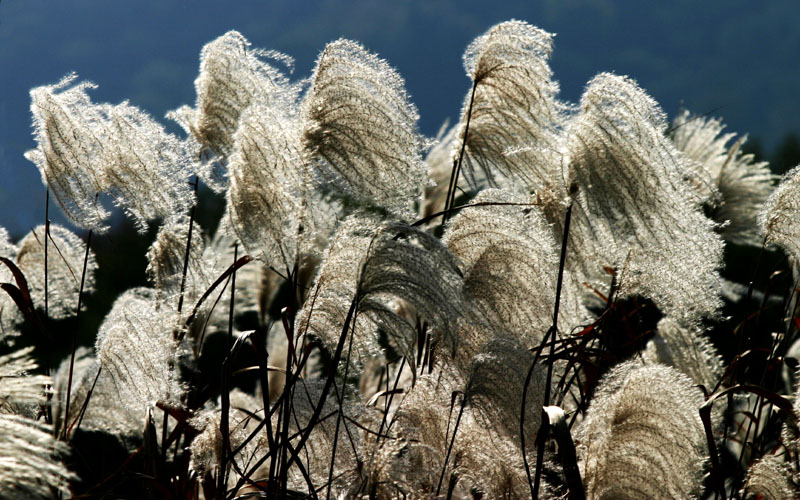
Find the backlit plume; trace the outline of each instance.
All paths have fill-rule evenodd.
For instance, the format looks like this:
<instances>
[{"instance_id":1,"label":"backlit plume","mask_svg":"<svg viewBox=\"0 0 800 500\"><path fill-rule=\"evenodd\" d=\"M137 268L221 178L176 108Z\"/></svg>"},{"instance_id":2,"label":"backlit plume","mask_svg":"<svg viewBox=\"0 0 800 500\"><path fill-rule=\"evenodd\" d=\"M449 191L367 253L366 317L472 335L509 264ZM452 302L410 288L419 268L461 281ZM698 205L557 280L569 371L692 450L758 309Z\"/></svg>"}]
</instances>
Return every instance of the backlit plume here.
<instances>
[{"instance_id":1,"label":"backlit plume","mask_svg":"<svg viewBox=\"0 0 800 500\"><path fill-rule=\"evenodd\" d=\"M357 43L343 39L328 44L318 59L312 78L312 84L302 105L302 118L306 121L304 138L307 154L314 160L317 172L324 184L324 188L340 196L351 197L358 202L382 207L399 215L410 215L411 203L421 196L426 172L421 157L423 140L417 131L418 114L415 106L409 102L402 79L385 61L370 53Z\"/></svg>"},{"instance_id":2,"label":"backlit plume","mask_svg":"<svg viewBox=\"0 0 800 500\"><path fill-rule=\"evenodd\" d=\"M92 103L86 91L97 86L88 82L73 84L78 75L70 74L55 85L31 89L32 110L37 148L27 152L25 156L39 168L43 180L69 219L79 227L101 231L106 231L105 221L111 213L99 201L100 195L107 194L132 217L141 232L145 231L149 220L185 211L194 204L194 195L187 185L189 161L182 143L168 133L147 114L126 102L116 105Z\"/></svg>"},{"instance_id":3,"label":"backlit plume","mask_svg":"<svg viewBox=\"0 0 800 500\"><path fill-rule=\"evenodd\" d=\"M524 22L508 21L497 25L471 43L464 54L464 65L475 86L475 92L467 138L465 163L469 180L474 184L474 172L479 169L493 184L498 184L497 174L508 180L502 184L509 187L520 182L530 190L560 180L559 133L564 107L555 99L559 85L552 80L548 60L552 51L552 35ZM454 145L454 152L458 152L463 141L471 97L471 92L464 103L458 140Z\"/></svg>"},{"instance_id":4,"label":"backlit plume","mask_svg":"<svg viewBox=\"0 0 800 500\"><path fill-rule=\"evenodd\" d=\"M566 129L568 143L570 184L577 187L576 229L582 238L591 235L602 245L602 255L591 256L597 265L605 265L617 269L622 294L638 294L652 299L664 313L689 319L714 314L719 304L719 277L717 271L721 264L722 241L713 231L714 225L700 210L700 197L687 179L691 173L681 154L664 135L666 119L658 104L629 78L603 73L590 81L581 99L581 111L569 123Z\"/></svg>"}]
</instances>

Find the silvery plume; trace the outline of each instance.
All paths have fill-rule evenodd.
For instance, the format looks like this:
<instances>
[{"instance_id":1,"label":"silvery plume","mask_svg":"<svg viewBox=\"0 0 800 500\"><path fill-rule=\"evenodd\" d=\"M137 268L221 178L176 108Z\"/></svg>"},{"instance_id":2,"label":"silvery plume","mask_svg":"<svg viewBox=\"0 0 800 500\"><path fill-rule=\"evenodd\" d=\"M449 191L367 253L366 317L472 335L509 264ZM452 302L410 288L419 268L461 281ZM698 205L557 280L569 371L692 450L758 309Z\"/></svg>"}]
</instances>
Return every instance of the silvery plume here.
<instances>
[{"instance_id":1,"label":"silvery plume","mask_svg":"<svg viewBox=\"0 0 800 500\"><path fill-rule=\"evenodd\" d=\"M748 137L744 136L737 139L734 133L722 133L725 127L719 119L691 115L688 110L683 110L673 122L671 137L676 147L685 154L697 170L704 185L712 187L707 194L711 216L719 225L719 233L727 240L735 243L759 246L761 242L756 221L762 206L772 191L775 177L770 171L767 162L755 162L753 154L744 154L741 149Z\"/></svg>"},{"instance_id":2,"label":"silvery plume","mask_svg":"<svg viewBox=\"0 0 800 500\"><path fill-rule=\"evenodd\" d=\"M37 498L52 498L53 490L68 494L67 483L76 478L60 460L68 451L66 444L56 441L53 437L52 427L23 416L28 413L27 406L44 403L44 388L51 383L50 377L33 374L38 367L32 356L33 348L26 348L0 356L0 458L0 496L4 498L20 499Z\"/></svg>"},{"instance_id":3,"label":"silvery plume","mask_svg":"<svg viewBox=\"0 0 800 500\"><path fill-rule=\"evenodd\" d=\"M12 298L3 290L0 294L0 341L12 344L19 335L18 325L25 319L19 308ZM13 262L19 249L10 241L9 236L5 228L0 228L0 256ZM14 284L15 280L11 270L5 265L0 264L0 283L5 283Z\"/></svg>"},{"instance_id":4,"label":"silvery plume","mask_svg":"<svg viewBox=\"0 0 800 500\"><path fill-rule=\"evenodd\" d=\"M785 457L779 454L768 454L757 461L749 467L745 484L741 493L743 498L750 500L758 499L767 500L781 500L793 498L797 498L800 489L793 479L793 473L791 464L785 461Z\"/></svg>"},{"instance_id":5,"label":"silvery plume","mask_svg":"<svg viewBox=\"0 0 800 500\"><path fill-rule=\"evenodd\" d=\"M632 79L602 72L589 82L580 102L580 112L571 118L565 129L570 191L575 202L573 265L586 273L588 279L606 274L601 270L604 265L616 270L621 295L639 295L652 299L665 314L688 321L715 314L719 305L720 278L717 270L721 265L723 242L714 231L714 223L705 216L700 208L701 198L689 178L693 175L683 156L665 136L666 122L663 111ZM593 246L580 246L585 239L593 240Z\"/></svg>"},{"instance_id":6,"label":"silvery plume","mask_svg":"<svg viewBox=\"0 0 800 500\"><path fill-rule=\"evenodd\" d=\"M64 495L69 495L68 482L77 478L58 460L60 456L66 455L68 448L66 444L53 438L50 426L21 416L0 414L0 458L0 494L3 498L24 500L33 498L50 499L56 491Z\"/></svg>"},{"instance_id":7,"label":"silvery plume","mask_svg":"<svg viewBox=\"0 0 800 500\"><path fill-rule=\"evenodd\" d=\"M143 414L145 410L160 401L178 402L182 391L176 370L177 343L174 339L177 318L173 308L159 307L156 292L146 288L136 288L124 292L116 301L100 327L95 345L98 360L104 371L109 374L115 390L120 396L120 403L130 410Z\"/></svg>"},{"instance_id":8,"label":"silvery plume","mask_svg":"<svg viewBox=\"0 0 800 500\"><path fill-rule=\"evenodd\" d=\"M301 118L303 122L303 139L307 161L312 162L322 189L339 197L349 198L357 203L381 208L401 217L411 216L411 204L420 197L425 180L425 170L421 157L424 141L417 131L418 115L404 88L404 81L386 62L366 50L356 42L340 39L327 45L319 57L311 79L312 83L301 105Z\"/></svg>"},{"instance_id":9,"label":"silvery plume","mask_svg":"<svg viewBox=\"0 0 800 500\"><path fill-rule=\"evenodd\" d=\"M43 180L68 218L79 227L102 232L106 230L105 221L111 213L101 204L100 195L107 194L132 217L140 231L146 231L148 220L187 210L194 202L194 196L187 183L189 161L183 146L175 137L165 132L163 127L142 111L126 102L117 105L93 104L86 91L97 86L88 82L73 84L78 75L70 74L54 85L38 87L31 90L33 122L37 148L27 152L25 156L39 168Z\"/></svg>"},{"instance_id":10,"label":"silvery plume","mask_svg":"<svg viewBox=\"0 0 800 500\"><path fill-rule=\"evenodd\" d=\"M661 498L697 498L703 487L704 466L708 453L705 434L698 410L704 402L703 395L689 378L672 368L661 365L642 366L637 360L617 365L600 382L577 436L579 454L583 462L583 476L587 499L613 498L628 499Z\"/></svg>"},{"instance_id":11,"label":"silvery plume","mask_svg":"<svg viewBox=\"0 0 800 500\"><path fill-rule=\"evenodd\" d=\"M558 268L558 251L553 233L538 207L533 205L530 199L500 190L485 190L471 202L477 206L465 208L448 223L443 240L452 253L464 264L464 293L470 304L498 334L509 335L528 347L534 347L539 343L552 324ZM559 323L562 331L569 331L584 322L589 317L580 300L580 289L567 271L562 291ZM462 347L473 355L477 353L476 349L489 339L473 339L462 337Z\"/></svg>"},{"instance_id":12,"label":"silvery plume","mask_svg":"<svg viewBox=\"0 0 800 500\"><path fill-rule=\"evenodd\" d=\"M502 181L504 187L524 186L527 190L533 190L545 185L561 182L559 136L565 109L556 99L558 84L553 80L548 60L552 51L552 34L521 21L508 21L496 25L469 45L464 55L464 66L474 85L474 94L468 94L464 104L456 140L453 145L453 154L457 155L465 141L464 163L468 180L474 185L476 172L481 172L492 185Z\"/></svg>"},{"instance_id":13,"label":"silvery plume","mask_svg":"<svg viewBox=\"0 0 800 500\"><path fill-rule=\"evenodd\" d=\"M777 245L784 249L796 262L800 255L800 225L798 215L800 211L800 197L797 196L800 189L800 165L785 174L779 184L766 201L758 218L759 225L763 234L765 244L772 245Z\"/></svg>"},{"instance_id":14,"label":"silvery plume","mask_svg":"<svg viewBox=\"0 0 800 500\"><path fill-rule=\"evenodd\" d=\"M166 115L180 124L189 135L187 148L200 157L196 165L198 174L214 191L223 192L227 186L225 162L234 147L234 134L238 128L241 114L253 103L281 106L296 99L300 87L290 85L286 75L274 63L292 70L294 64L292 58L278 52L252 48L250 42L239 32L232 30L205 45L201 51L199 75L195 81L196 97L195 107L183 106Z\"/></svg>"},{"instance_id":15,"label":"silvery plume","mask_svg":"<svg viewBox=\"0 0 800 500\"><path fill-rule=\"evenodd\" d=\"M703 385L707 390L712 391L723 374L723 366L722 359L701 326L683 323L672 318L666 317L659 321L655 335L648 342L642 354L643 358L651 363L660 363L675 368L692 379L695 384Z\"/></svg>"},{"instance_id":16,"label":"silvery plume","mask_svg":"<svg viewBox=\"0 0 800 500\"><path fill-rule=\"evenodd\" d=\"M350 217L342 224L333 239L306 303L296 316L295 327L298 333L312 333L322 339L326 345L336 345L352 302L357 299L354 352L360 363L381 354L377 335L379 326L387 336L389 344L402 353L412 362L416 331L413 325L397 314L394 301L401 300L412 306L420 317L439 330L438 335L451 350L463 305L461 294L461 277L457 262L446 248L433 236L404 224L392 222L380 223L372 217Z\"/></svg>"},{"instance_id":17,"label":"silvery plume","mask_svg":"<svg viewBox=\"0 0 800 500\"><path fill-rule=\"evenodd\" d=\"M93 292L97 265L94 254L91 250L86 255L86 244L76 235L62 226L51 224L49 230L49 245L47 271L47 296L49 317L56 319L64 319L76 313L78 304L78 296L82 286L84 294ZM45 299L45 237L46 229L43 224L35 228L19 242L16 263L19 268L25 275L34 305L38 308L44 309ZM82 276L84 269L84 257L87 257L86 262L85 277Z\"/></svg>"},{"instance_id":18,"label":"silvery plume","mask_svg":"<svg viewBox=\"0 0 800 500\"><path fill-rule=\"evenodd\" d=\"M80 346L76 351L73 367L72 384L70 390L70 414L68 419L66 436L70 439L75 435L76 429L108 433L132 451L141 443L142 412L133 410L121 404L121 395L116 389L111 372L101 370L99 362L90 348ZM53 377L53 398L51 403L53 423L56 435L61 435L65 419L67 385L69 380L70 356L61 362Z\"/></svg>"}]
</instances>

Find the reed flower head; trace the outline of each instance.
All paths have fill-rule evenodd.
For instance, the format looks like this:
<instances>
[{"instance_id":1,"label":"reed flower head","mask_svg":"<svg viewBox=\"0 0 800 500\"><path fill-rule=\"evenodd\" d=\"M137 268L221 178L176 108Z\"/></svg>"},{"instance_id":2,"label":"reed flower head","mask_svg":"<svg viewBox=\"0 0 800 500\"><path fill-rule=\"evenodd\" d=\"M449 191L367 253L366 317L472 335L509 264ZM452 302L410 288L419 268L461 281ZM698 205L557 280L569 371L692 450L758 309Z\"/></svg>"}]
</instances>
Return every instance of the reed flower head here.
<instances>
[{"instance_id":1,"label":"reed flower head","mask_svg":"<svg viewBox=\"0 0 800 500\"><path fill-rule=\"evenodd\" d=\"M755 162L752 154L744 154L741 149L747 139L745 135L728 144L736 135L732 133L722 134L724 126L720 120L692 115L685 109L674 121L672 127L672 139L676 147L689 158L704 186L710 187L708 195L712 218L719 224L718 230L725 240L741 244L760 246L761 240L757 227L757 217L763 204L772 191L775 177L770 171L767 162Z\"/></svg>"},{"instance_id":2,"label":"reed flower head","mask_svg":"<svg viewBox=\"0 0 800 500\"><path fill-rule=\"evenodd\" d=\"M301 117L305 121L303 138L307 155L314 163L315 169L324 189L367 205L378 206L400 216L411 216L410 205L420 197L425 179L425 170L421 157L424 141L417 131L418 115L404 88L404 81L387 63L355 42L341 39L327 45L319 57L312 78L312 84L302 104Z\"/></svg>"},{"instance_id":3,"label":"reed flower head","mask_svg":"<svg viewBox=\"0 0 800 500\"><path fill-rule=\"evenodd\" d=\"M634 360L617 366L605 376L598 387L579 434L580 450L584 463L584 483L588 499L615 498L633 499L646 498L696 498L701 489L704 465L708 453L703 426L698 410L703 403L702 393L694 387L691 380L674 369L661 365L643 366Z\"/></svg>"},{"instance_id":4,"label":"reed flower head","mask_svg":"<svg viewBox=\"0 0 800 500\"><path fill-rule=\"evenodd\" d=\"M552 34L521 21L507 21L497 25L471 43L464 54L464 66L474 85L474 101L469 93L463 107L458 138L454 145L454 151L458 151L466 140L465 164L468 179L475 185L475 173L478 169L494 185L505 179L501 185L510 188L519 183L530 191L552 183L561 183L559 131L566 107L557 101L558 85L553 79L548 60L552 51ZM466 126L471 103L468 134Z\"/></svg>"}]
</instances>

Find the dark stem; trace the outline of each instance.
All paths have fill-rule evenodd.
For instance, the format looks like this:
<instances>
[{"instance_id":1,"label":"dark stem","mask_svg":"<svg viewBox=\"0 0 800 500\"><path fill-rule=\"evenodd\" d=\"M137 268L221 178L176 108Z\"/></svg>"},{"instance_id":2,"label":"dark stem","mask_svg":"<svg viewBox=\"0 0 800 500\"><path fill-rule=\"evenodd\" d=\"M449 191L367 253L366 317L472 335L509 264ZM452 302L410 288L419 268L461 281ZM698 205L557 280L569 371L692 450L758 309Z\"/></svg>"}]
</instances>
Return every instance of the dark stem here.
<instances>
[{"instance_id":1,"label":"dark stem","mask_svg":"<svg viewBox=\"0 0 800 500\"><path fill-rule=\"evenodd\" d=\"M531 476L530 466L527 457L525 431L525 420L527 401L527 395L532 376L542 351L547 343L552 331L552 326L547 332L542 342L538 348L527 374L523 387L520 418L520 444L522 453L523 463L531 493L531 499L536 498L536 494L533 486L534 482Z\"/></svg>"},{"instance_id":2,"label":"dark stem","mask_svg":"<svg viewBox=\"0 0 800 500\"><path fill-rule=\"evenodd\" d=\"M91 387L88 392L77 418L73 423L68 430L68 432L75 432L79 429L92 395L97 382L102 371L102 365L98 365L98 370ZM74 431L72 429L74 426Z\"/></svg>"},{"instance_id":3,"label":"dark stem","mask_svg":"<svg viewBox=\"0 0 800 500\"><path fill-rule=\"evenodd\" d=\"M551 329L553 337L550 347L547 365L547 374L544 391L544 397L543 406L549 406L550 402L550 387L552 378L553 364L553 353L558 330L557 326L560 303L560 298L563 281L563 277L565 266L567 247L573 203L571 200L565 214L565 220L563 233L557 281L553 318L553 323ZM543 467L544 449L544 442L537 443L537 459L532 496L534 500L538 499L538 495ZM524 406L521 413L524 415ZM523 456L525 451L523 447Z\"/></svg>"},{"instance_id":4,"label":"dark stem","mask_svg":"<svg viewBox=\"0 0 800 500\"><path fill-rule=\"evenodd\" d=\"M473 83L465 128L459 155L458 160L454 163L449 183L445 206L445 213L442 220L442 225L444 225L449 216L448 210L453 206L456 188L458 181L468 136L472 110L478 81L476 79Z\"/></svg>"},{"instance_id":5,"label":"dark stem","mask_svg":"<svg viewBox=\"0 0 800 500\"><path fill-rule=\"evenodd\" d=\"M330 500L331 487L333 480L334 467L339 433L342 420L344 399L344 387L347 382L350 361L352 350L353 339L354 335L351 335L348 344L348 349L343 380L342 394L338 398L339 408L333 437L331 459L328 478L328 486L326 492L326 500ZM336 384L334 380L334 388L336 388Z\"/></svg>"},{"instance_id":6,"label":"dark stem","mask_svg":"<svg viewBox=\"0 0 800 500\"><path fill-rule=\"evenodd\" d=\"M361 298L360 282L353 300L344 321L344 325L333 356L322 392L306 429L302 434L296 450L302 449L318 421L324 405L336 375L336 369L341 359L345 342L352 323L354 329L358 308ZM287 467L297 460L298 454L295 450L287 463Z\"/></svg>"},{"instance_id":7,"label":"dark stem","mask_svg":"<svg viewBox=\"0 0 800 500\"><path fill-rule=\"evenodd\" d=\"M45 221L44 250L44 294L45 318L49 318L49 304L48 281L48 243L50 231L49 206L49 186L46 190Z\"/></svg>"},{"instance_id":8,"label":"dark stem","mask_svg":"<svg viewBox=\"0 0 800 500\"><path fill-rule=\"evenodd\" d=\"M89 230L87 238L79 291L75 325L75 329L72 336L71 352L66 392L65 411L61 438L66 439L68 435L69 416L71 393L71 388L73 377L75 355L76 351L78 330L77 330L82 304L82 298L85 282L86 273L92 235L92 230Z\"/></svg>"},{"instance_id":9,"label":"dark stem","mask_svg":"<svg viewBox=\"0 0 800 500\"><path fill-rule=\"evenodd\" d=\"M254 348L257 361L259 365L259 372L262 389L262 402L264 409L265 419L267 420L266 429L268 447L271 453L274 453L275 446L271 424L268 417L270 411L269 388L269 377L268 364L269 354L266 347L266 341L267 329L261 327L252 334L250 338Z\"/></svg>"},{"instance_id":10,"label":"dark stem","mask_svg":"<svg viewBox=\"0 0 800 500\"><path fill-rule=\"evenodd\" d=\"M236 272L234 271L231 276L231 281L228 330L227 355L222 367L221 402L221 411L220 430L223 441L220 472L219 476L218 491L224 495L226 486L227 466L227 460L234 457L229 456L230 448L229 423L230 401L230 396L228 390L233 341L233 324L235 300L235 282ZM234 264L238 259L238 243L234 243Z\"/></svg>"},{"instance_id":11,"label":"dark stem","mask_svg":"<svg viewBox=\"0 0 800 500\"><path fill-rule=\"evenodd\" d=\"M452 451L459 426L466 404L466 396L462 394L462 400L451 438L448 447L440 476L437 486L436 492L434 497L439 497L441 487L446 470L448 461Z\"/></svg>"},{"instance_id":12,"label":"dark stem","mask_svg":"<svg viewBox=\"0 0 800 500\"><path fill-rule=\"evenodd\" d=\"M193 230L196 204L190 208L190 217L186 248L185 253L180 287L179 292L179 299L177 309L179 316L182 310L184 300L185 286L191 249L191 245ZM198 178L196 175L193 185L195 196L197 195L198 183Z\"/></svg>"},{"instance_id":13,"label":"dark stem","mask_svg":"<svg viewBox=\"0 0 800 500\"><path fill-rule=\"evenodd\" d=\"M387 416L393 400L394 394L396 393L400 378L406 362L406 357L404 356L401 361L400 367L396 375L393 387L391 393L388 397L388 401L385 407L385 411L379 428L378 435L381 435L384 427L386 424L387 429L391 429L392 421L387 423ZM387 370L387 383L388 381L388 368Z\"/></svg>"},{"instance_id":14,"label":"dark stem","mask_svg":"<svg viewBox=\"0 0 800 500\"><path fill-rule=\"evenodd\" d=\"M291 464L287 462L288 459L287 454L291 449L289 435L290 418L294 399L294 390L297 383L288 384L289 380L294 380L292 377L292 362L295 357L294 350L295 340L292 329L292 324L287 320L286 309L285 307L282 313L283 322L288 338L285 372L286 370L281 417L278 422L278 428L281 429L280 441L281 447L279 451L279 455L280 459L279 464L279 490L285 498L288 485L288 471ZM304 448L304 442L296 448L298 452Z\"/></svg>"}]
</instances>

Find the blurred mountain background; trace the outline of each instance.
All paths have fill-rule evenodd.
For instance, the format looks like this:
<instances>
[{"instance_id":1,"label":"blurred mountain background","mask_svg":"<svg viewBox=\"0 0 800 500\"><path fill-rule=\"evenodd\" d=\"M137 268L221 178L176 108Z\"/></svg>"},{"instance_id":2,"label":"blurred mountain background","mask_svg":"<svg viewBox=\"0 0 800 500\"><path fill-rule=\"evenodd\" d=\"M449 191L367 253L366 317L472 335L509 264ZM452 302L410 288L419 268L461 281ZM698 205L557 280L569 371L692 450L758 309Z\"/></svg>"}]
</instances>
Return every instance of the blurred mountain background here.
<instances>
[{"instance_id":1,"label":"blurred mountain background","mask_svg":"<svg viewBox=\"0 0 800 500\"><path fill-rule=\"evenodd\" d=\"M301 0L240 0L222 3L205 0L142 0L130 1L84 0L1 0L0 5L0 224L17 238L44 219L44 189L36 167L22 157L33 146L28 92L31 87L54 83L72 70L100 86L90 94L95 102L117 102L128 99L161 120L167 110L195 102L194 86L201 46L230 29L239 30L257 47L285 52L296 59L295 78L307 77L325 43L341 37L355 39L390 62L405 77L408 90L421 113L420 128L432 136L446 119L457 120L469 83L460 58L470 41L496 23L515 17L557 34L551 65L565 99L576 103L586 82L599 71L630 75L657 100L671 117L682 105L696 113L707 113L724 118L728 131L751 134L750 150L775 162L779 172L800 161L800 142L792 132L800 129L800 28L800 2L789 0L754 2L746 0L675 0L668 2L642 2L638 0L519 0L495 2L460 0ZM63 223L60 213L50 218Z\"/></svg>"}]
</instances>

